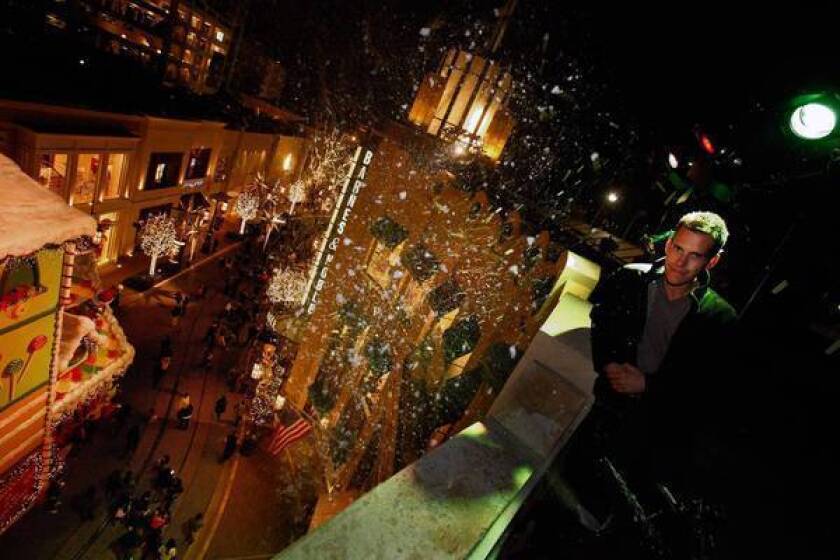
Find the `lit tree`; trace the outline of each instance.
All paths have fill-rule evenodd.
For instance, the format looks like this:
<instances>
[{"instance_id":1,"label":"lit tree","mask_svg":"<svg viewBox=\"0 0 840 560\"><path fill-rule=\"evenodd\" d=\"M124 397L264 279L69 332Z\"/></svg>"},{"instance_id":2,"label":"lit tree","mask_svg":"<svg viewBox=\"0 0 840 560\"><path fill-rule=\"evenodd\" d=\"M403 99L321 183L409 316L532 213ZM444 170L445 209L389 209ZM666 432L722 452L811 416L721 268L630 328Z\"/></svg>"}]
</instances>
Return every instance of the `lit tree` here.
<instances>
[{"instance_id":1,"label":"lit tree","mask_svg":"<svg viewBox=\"0 0 840 560\"><path fill-rule=\"evenodd\" d=\"M281 202L285 190L279 179L271 185L264 181L262 177L258 177L257 182L258 190L263 194L259 212L266 225L265 239L263 251L267 246L272 232L285 222L282 216L283 212Z\"/></svg>"},{"instance_id":2,"label":"lit tree","mask_svg":"<svg viewBox=\"0 0 840 560\"><path fill-rule=\"evenodd\" d=\"M329 211L332 205L332 199L348 172L352 164L353 146L342 139L341 135L335 128L328 132L326 129L314 136L310 148L307 167L308 175L306 179L309 192L308 196L321 206L322 211Z\"/></svg>"},{"instance_id":3,"label":"lit tree","mask_svg":"<svg viewBox=\"0 0 840 560\"><path fill-rule=\"evenodd\" d=\"M259 192L255 189L251 189L240 193L235 205L235 210L242 220L239 234L244 234L247 221L256 217L260 206L260 201Z\"/></svg>"},{"instance_id":4,"label":"lit tree","mask_svg":"<svg viewBox=\"0 0 840 560\"><path fill-rule=\"evenodd\" d=\"M154 275L157 258L162 255L174 250L182 244L178 239L176 228L171 219L165 214L160 214L149 217L144 224L140 233L141 243L141 248L146 255L151 257L151 260L149 272L150 276Z\"/></svg>"},{"instance_id":5,"label":"lit tree","mask_svg":"<svg viewBox=\"0 0 840 560\"><path fill-rule=\"evenodd\" d=\"M317 134L313 139L310 150L308 168L311 182L318 187L325 186L332 188L341 181L349 170L352 162L352 147L343 141L338 130L334 129L330 132L324 131Z\"/></svg>"},{"instance_id":6,"label":"lit tree","mask_svg":"<svg viewBox=\"0 0 840 560\"><path fill-rule=\"evenodd\" d=\"M307 278L303 271L292 269L275 269L266 293L272 303L292 303L300 301L306 286Z\"/></svg>"},{"instance_id":7,"label":"lit tree","mask_svg":"<svg viewBox=\"0 0 840 560\"><path fill-rule=\"evenodd\" d=\"M307 192L306 191L306 186L304 182L299 180L292 184L289 188L288 199L292 204L290 214L293 214L295 205L302 202L306 199Z\"/></svg>"}]
</instances>

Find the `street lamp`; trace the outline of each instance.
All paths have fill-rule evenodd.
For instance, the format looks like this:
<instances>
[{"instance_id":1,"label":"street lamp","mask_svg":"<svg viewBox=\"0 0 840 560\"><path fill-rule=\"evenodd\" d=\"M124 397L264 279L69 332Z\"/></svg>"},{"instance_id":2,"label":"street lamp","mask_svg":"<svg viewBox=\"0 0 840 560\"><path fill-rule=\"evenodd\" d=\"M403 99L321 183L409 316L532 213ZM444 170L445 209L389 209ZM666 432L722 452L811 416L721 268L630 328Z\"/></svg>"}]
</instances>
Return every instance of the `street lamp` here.
<instances>
[{"instance_id":1,"label":"street lamp","mask_svg":"<svg viewBox=\"0 0 840 560\"><path fill-rule=\"evenodd\" d=\"M612 191L607 194L607 201L612 204L616 203L619 199L619 197L617 193Z\"/></svg>"},{"instance_id":2,"label":"street lamp","mask_svg":"<svg viewBox=\"0 0 840 560\"><path fill-rule=\"evenodd\" d=\"M815 140L823 138L829 135L835 129L836 123L836 114L831 108L822 103L817 102L813 102L797 107L792 113L790 119L790 127L793 133L801 138L809 140Z\"/></svg>"}]
</instances>

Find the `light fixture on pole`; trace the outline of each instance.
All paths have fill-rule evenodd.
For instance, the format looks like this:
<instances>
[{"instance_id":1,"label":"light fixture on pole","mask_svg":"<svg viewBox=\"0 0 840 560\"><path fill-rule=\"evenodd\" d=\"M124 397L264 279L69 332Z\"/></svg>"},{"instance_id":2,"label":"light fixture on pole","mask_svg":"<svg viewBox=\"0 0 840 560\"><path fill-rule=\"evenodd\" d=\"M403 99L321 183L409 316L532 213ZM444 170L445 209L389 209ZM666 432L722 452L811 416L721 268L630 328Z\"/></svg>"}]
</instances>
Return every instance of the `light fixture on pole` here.
<instances>
[{"instance_id":1,"label":"light fixture on pole","mask_svg":"<svg viewBox=\"0 0 840 560\"><path fill-rule=\"evenodd\" d=\"M824 138L833 132L836 126L837 119L835 111L824 103L816 102L812 102L796 107L791 114L789 125L792 131L798 137L809 140L816 140Z\"/></svg>"}]
</instances>

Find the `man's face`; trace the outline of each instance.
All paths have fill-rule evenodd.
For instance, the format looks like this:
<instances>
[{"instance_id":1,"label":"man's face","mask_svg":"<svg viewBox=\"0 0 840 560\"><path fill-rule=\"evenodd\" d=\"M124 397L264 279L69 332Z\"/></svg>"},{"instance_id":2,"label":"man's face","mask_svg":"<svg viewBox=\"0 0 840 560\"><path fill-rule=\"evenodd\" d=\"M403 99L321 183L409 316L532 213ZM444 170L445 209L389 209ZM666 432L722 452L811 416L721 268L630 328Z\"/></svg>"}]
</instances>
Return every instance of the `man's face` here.
<instances>
[{"instance_id":1,"label":"man's face","mask_svg":"<svg viewBox=\"0 0 840 560\"><path fill-rule=\"evenodd\" d=\"M719 255L710 256L715 242L713 238L706 234L693 231L684 227L679 227L674 236L666 242L665 253L665 279L671 286L681 286L691 284L703 270L712 268L718 261Z\"/></svg>"}]
</instances>

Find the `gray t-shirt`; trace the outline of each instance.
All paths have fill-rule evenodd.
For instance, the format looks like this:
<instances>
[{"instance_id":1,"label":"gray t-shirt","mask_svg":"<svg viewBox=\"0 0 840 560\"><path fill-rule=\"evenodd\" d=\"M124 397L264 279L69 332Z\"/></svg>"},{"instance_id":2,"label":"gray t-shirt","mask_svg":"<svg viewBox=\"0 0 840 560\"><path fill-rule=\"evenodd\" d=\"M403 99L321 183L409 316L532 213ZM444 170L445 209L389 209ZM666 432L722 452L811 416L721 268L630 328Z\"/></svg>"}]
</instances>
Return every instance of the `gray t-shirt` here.
<instances>
[{"instance_id":1,"label":"gray t-shirt","mask_svg":"<svg viewBox=\"0 0 840 560\"><path fill-rule=\"evenodd\" d=\"M644 374L654 374L659 368L667 352L671 339L681 322L689 312L690 306L690 301L688 296L669 302L665 290L664 281L660 279L651 283L648 287L648 305L646 323L637 350L637 366Z\"/></svg>"}]
</instances>

